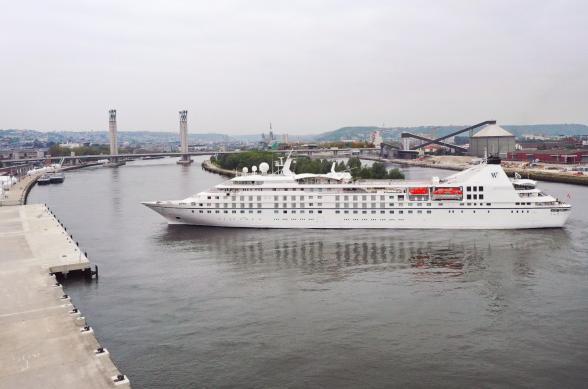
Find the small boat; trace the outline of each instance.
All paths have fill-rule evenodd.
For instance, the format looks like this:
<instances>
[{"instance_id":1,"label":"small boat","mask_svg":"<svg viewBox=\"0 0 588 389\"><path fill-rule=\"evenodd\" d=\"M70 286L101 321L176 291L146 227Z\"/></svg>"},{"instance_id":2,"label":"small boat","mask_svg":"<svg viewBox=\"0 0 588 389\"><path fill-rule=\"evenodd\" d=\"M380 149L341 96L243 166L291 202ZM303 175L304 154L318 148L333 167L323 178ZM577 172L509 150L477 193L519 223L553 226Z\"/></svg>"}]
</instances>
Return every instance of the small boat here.
<instances>
[{"instance_id":1,"label":"small boat","mask_svg":"<svg viewBox=\"0 0 588 389\"><path fill-rule=\"evenodd\" d=\"M54 173L50 175L50 183L63 183L65 178L65 177L64 173L60 173L60 172L58 173Z\"/></svg>"},{"instance_id":2,"label":"small boat","mask_svg":"<svg viewBox=\"0 0 588 389\"><path fill-rule=\"evenodd\" d=\"M51 176L48 174L44 174L37 180L37 184L40 185L47 185L51 183Z\"/></svg>"}]
</instances>

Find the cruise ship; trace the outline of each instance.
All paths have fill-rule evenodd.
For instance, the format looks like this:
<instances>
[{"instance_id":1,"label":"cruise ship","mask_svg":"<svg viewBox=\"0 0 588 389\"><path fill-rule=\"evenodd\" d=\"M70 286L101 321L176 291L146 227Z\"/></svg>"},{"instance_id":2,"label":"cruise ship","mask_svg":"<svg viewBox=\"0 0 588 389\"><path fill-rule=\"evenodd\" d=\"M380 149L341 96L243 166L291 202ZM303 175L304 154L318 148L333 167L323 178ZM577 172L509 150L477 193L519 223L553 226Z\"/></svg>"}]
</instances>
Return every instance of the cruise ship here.
<instances>
[{"instance_id":1,"label":"cruise ship","mask_svg":"<svg viewBox=\"0 0 588 389\"><path fill-rule=\"evenodd\" d=\"M244 167L244 173L210 189L182 200L143 202L146 206L159 213L171 224L226 227L344 229L358 228L401 229L515 229L563 227L570 214L571 206L537 189L535 181L518 176L512 179L507 176L497 158L488 158L483 162L445 178L434 177L424 181L396 180L353 180L349 172L335 172L335 163L328 174L296 174L290 170L292 159L288 157L277 174L269 173L269 164L263 163L249 171Z\"/></svg>"}]
</instances>

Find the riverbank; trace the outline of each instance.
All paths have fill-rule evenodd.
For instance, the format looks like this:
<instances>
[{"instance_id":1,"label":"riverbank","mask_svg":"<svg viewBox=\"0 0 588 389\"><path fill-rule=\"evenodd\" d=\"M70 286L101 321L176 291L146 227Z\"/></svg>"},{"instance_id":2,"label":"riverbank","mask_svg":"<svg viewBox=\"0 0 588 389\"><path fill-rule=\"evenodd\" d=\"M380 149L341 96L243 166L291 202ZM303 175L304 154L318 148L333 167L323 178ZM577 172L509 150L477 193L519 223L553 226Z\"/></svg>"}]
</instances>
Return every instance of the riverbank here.
<instances>
[{"instance_id":1,"label":"riverbank","mask_svg":"<svg viewBox=\"0 0 588 389\"><path fill-rule=\"evenodd\" d=\"M575 175L571 173L554 170L549 170L532 168L521 166L517 166L514 163L503 161L502 166L507 175L513 176L517 173L522 177L540 181L544 181L580 185L588 186L588 175ZM458 171L464 170L472 166L463 160L456 163L451 160L435 159L437 160L415 160L393 159L383 159L378 157L362 156L361 159L364 159L402 165Z\"/></svg>"},{"instance_id":2,"label":"riverbank","mask_svg":"<svg viewBox=\"0 0 588 389\"><path fill-rule=\"evenodd\" d=\"M100 388L131 387L128 379L121 374L111 360L108 351L102 348L81 313L75 309L62 287L57 281L54 273L82 272L89 273L91 264L77 244L43 204L0 207L0 244L3 253L0 263L0 350L0 387L19 388L57 387L62 388Z\"/></svg>"},{"instance_id":3,"label":"riverbank","mask_svg":"<svg viewBox=\"0 0 588 389\"><path fill-rule=\"evenodd\" d=\"M215 165L209 160L206 160L201 163L202 168L206 171L217 174L232 178L236 176L236 172L231 170L223 169Z\"/></svg>"}]
</instances>

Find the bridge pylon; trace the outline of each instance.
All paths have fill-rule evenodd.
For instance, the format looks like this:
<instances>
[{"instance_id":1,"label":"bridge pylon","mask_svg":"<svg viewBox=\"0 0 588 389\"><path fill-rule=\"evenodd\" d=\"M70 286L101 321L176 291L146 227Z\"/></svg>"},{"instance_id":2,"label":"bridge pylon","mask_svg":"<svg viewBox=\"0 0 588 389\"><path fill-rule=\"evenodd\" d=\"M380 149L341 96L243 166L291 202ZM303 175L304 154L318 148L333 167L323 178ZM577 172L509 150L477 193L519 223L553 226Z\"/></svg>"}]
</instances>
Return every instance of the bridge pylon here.
<instances>
[{"instance_id":1,"label":"bridge pylon","mask_svg":"<svg viewBox=\"0 0 588 389\"><path fill-rule=\"evenodd\" d=\"M188 165L193 162L188 153L188 143L187 122L187 118L188 110L183 110L179 111L180 121L180 150L181 156L177 163L183 165Z\"/></svg>"}]
</instances>

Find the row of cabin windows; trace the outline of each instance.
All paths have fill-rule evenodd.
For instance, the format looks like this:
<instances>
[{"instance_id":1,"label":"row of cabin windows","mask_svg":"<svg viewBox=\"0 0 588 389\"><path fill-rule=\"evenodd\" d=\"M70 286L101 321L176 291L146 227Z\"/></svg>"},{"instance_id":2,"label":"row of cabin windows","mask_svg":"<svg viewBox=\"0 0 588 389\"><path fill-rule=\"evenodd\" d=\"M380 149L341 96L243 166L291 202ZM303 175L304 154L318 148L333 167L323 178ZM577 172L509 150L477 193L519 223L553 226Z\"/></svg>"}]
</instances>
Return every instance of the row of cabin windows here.
<instances>
[{"instance_id":1,"label":"row of cabin windows","mask_svg":"<svg viewBox=\"0 0 588 389\"><path fill-rule=\"evenodd\" d=\"M467 194L466 197L467 200L482 200L484 199L484 195L482 194Z\"/></svg>"},{"instance_id":2,"label":"row of cabin windows","mask_svg":"<svg viewBox=\"0 0 588 389\"><path fill-rule=\"evenodd\" d=\"M306 210L283 210L282 213L286 215L289 211L292 215L297 213L304 214ZM350 213L354 214L358 214L360 212L357 210L350 211L348 210L341 211L336 209L335 213L339 215L342 211L345 215ZM412 214L416 212L416 214L421 214L424 212L421 210L406 210L407 214ZM404 210L389 210L388 213L391 214L395 214L396 211L399 214L404 214ZM384 215L387 212L384 210L380 210L379 213ZM456 213L456 210L448 210L448 212L453 214ZM246 210L239 210L239 213L243 214L246 213ZM277 209L273 212L278 215L281 212ZM231 210L231 214L236 214L238 210ZM256 210L256 214L261 214L263 210ZM519 210L511 210L511 213L519 213ZM371 210L371 214L375 214L378 213L376 210ZM317 210L317 214L322 214L323 210ZM367 210L362 210L361 213L363 214L367 214ZM215 210L214 213L219 215L220 211L219 210ZM253 215L254 211L253 210L249 210L248 213ZM315 212L312 210L308 210L309 215ZM427 215L433 212L430 210L426 210ZM207 210L206 213L211 214L213 210ZM225 214L229 213L228 210L223 210L224 215ZM199 210L200 215L204 213L204 210ZM520 213L525 213L525 210L520 210ZM465 213L462 209L459 213ZM526 213L530 213L530 211L526 209ZM196 213L193 209L191 213ZM476 210L473 210L473 213L476 213ZM490 213L490 209L486 212Z\"/></svg>"},{"instance_id":3,"label":"row of cabin windows","mask_svg":"<svg viewBox=\"0 0 588 389\"><path fill-rule=\"evenodd\" d=\"M350 196L353 201L357 201L361 196L361 200L365 201L369 199L367 195L350 195L339 196L341 195L335 195L335 201L340 201L342 196L345 202L350 199ZM369 196L371 201L379 200L378 197L380 201L385 201L387 197L389 199L393 199L397 196L388 196L381 195L379 196L374 195ZM290 196L290 200L296 200L297 198L302 201L305 200L305 196L297 196L294 195ZM245 201L245 197L248 197L249 202L254 200L254 196L238 196L240 201ZM398 195L398 200L403 201L406 197L403 195ZM231 201L237 201L237 196L231 196ZM256 196L256 201L262 201L262 196ZM286 195L282 196L282 198L284 201L288 200L288 196ZM278 201L280 196L273 196L274 201ZM219 200L221 199L221 196L214 196L214 199ZM212 200L213 196L207 196L207 200ZM314 196L306 196L309 199L314 199ZM315 197L318 199L322 199L321 195Z\"/></svg>"},{"instance_id":4,"label":"row of cabin windows","mask_svg":"<svg viewBox=\"0 0 588 389\"><path fill-rule=\"evenodd\" d=\"M418 206L422 206L421 204L415 203L388 203L388 205L385 203L360 203L354 202L354 203L335 203L335 208L350 208L350 204L351 204L351 208L377 208L396 207L394 206L400 207L409 206L407 207ZM258 208L263 208L262 203L223 203L223 208L235 208L239 205L239 208L254 208L254 204ZM290 203L290 208L304 208L308 205L310 207L314 207L315 203ZM459 206L484 206L484 203L459 203ZM288 208L288 203L277 203L273 203L274 208ZM221 208L219 203L214 203L214 208ZM531 203L516 203L516 205L531 205ZM205 203L198 203L198 207L204 207ZM206 207L212 207L213 203L206 203ZM324 203L316 203L317 207L322 207ZM431 207L433 203L426 203L426 207ZM443 203L437 203L438 206L443 206ZM486 206L491 206L491 203L485 203ZM196 203L192 203L192 205L196 205Z\"/></svg>"},{"instance_id":5,"label":"row of cabin windows","mask_svg":"<svg viewBox=\"0 0 588 389\"><path fill-rule=\"evenodd\" d=\"M467 192L482 192L484 190L483 187L484 186L467 186L466 189Z\"/></svg>"}]
</instances>

